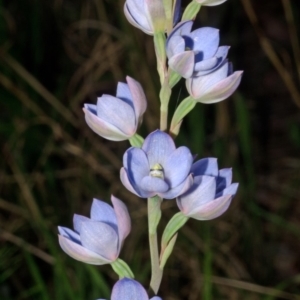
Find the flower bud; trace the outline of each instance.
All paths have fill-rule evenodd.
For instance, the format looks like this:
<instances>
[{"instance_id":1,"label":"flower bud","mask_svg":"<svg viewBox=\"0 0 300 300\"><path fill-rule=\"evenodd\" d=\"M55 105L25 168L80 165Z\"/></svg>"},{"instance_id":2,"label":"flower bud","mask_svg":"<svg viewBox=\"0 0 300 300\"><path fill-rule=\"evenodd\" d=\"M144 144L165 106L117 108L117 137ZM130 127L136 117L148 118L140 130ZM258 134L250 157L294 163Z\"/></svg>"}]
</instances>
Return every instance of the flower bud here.
<instances>
[{"instance_id":1,"label":"flower bud","mask_svg":"<svg viewBox=\"0 0 300 300\"><path fill-rule=\"evenodd\" d=\"M74 231L64 227L58 227L59 231L59 242L62 249L69 255L76 260L95 265L100 265L114 262L118 257L124 240L131 230L131 223L127 208L122 201L112 196L111 200L113 204L113 208L106 203L100 200L94 199L91 209L91 216L90 218L75 214L73 219L74 227Z\"/></svg>"},{"instance_id":2,"label":"flower bud","mask_svg":"<svg viewBox=\"0 0 300 300\"><path fill-rule=\"evenodd\" d=\"M89 104L85 104L84 107L85 119L89 127L97 134L109 140L116 141L120 141L128 139L135 134L142 119L142 116L146 109L147 104L144 92L140 84L129 76L126 77L127 84L119 82L117 89L116 97L109 95L104 95L98 98L97 105Z\"/></svg>"}]
</instances>

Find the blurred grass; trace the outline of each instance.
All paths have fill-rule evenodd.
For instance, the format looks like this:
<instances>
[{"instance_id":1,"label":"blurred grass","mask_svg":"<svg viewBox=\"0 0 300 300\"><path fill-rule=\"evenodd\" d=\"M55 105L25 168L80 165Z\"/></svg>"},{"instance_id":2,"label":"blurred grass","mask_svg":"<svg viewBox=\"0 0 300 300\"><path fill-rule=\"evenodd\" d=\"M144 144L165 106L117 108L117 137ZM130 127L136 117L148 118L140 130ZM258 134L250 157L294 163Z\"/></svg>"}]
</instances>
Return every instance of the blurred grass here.
<instances>
[{"instance_id":1,"label":"blurred grass","mask_svg":"<svg viewBox=\"0 0 300 300\"><path fill-rule=\"evenodd\" d=\"M117 279L109 266L100 267L85 265L71 259L58 247L56 225L71 226L73 212L88 215L92 197L109 200L111 192L128 203L134 227L120 256L129 263L139 280L147 287L150 271L146 231L146 204L123 188L118 177L122 155L128 146L127 142L111 143L97 136L86 126L81 109L84 102L94 103L102 93L115 93L117 81L124 81L126 74L135 78L144 86L149 104L140 133L144 135L158 127L158 80L151 38L131 26L123 15L123 1L101 0L79 1L56 0L51 2L34 0L8 1L0 0L0 95L1 111L0 133L2 157L0 161L0 298L4 300L19 299L84 299L109 298L111 287ZM177 144L189 146L198 157L218 156L220 167L233 166L235 181L240 182L239 192L228 212L218 219L204 223L191 220L180 232L174 253L167 265L161 291L164 300L231 299L300 299L299 216L299 168L300 122L298 104L299 77L298 73L299 3L287 0L277 1L232 0L219 7L203 8L197 21L198 25L220 27L221 43L233 45L229 57L235 64L235 69L246 69L240 90L229 100L212 106L197 105L183 125ZM175 203L167 200L163 205L163 218L160 230L176 210ZM174 89L171 111L185 95L184 81Z\"/></svg>"}]
</instances>

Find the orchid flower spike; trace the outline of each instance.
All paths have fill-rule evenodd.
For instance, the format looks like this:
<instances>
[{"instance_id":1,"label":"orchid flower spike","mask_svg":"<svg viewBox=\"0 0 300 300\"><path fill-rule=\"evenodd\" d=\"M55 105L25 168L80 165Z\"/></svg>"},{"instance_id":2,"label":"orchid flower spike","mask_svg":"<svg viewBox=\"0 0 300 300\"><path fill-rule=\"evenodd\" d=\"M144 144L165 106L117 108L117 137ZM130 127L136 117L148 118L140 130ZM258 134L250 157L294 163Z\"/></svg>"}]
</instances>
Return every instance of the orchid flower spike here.
<instances>
[{"instance_id":1,"label":"orchid flower spike","mask_svg":"<svg viewBox=\"0 0 300 300\"><path fill-rule=\"evenodd\" d=\"M208 74L217 69L225 60L230 46L223 46L219 47L219 30L214 28L208 27L199 28L193 31L192 32L193 21L185 21L178 24L173 30L167 39L166 46L169 67L185 78L195 77Z\"/></svg>"},{"instance_id":2,"label":"orchid flower spike","mask_svg":"<svg viewBox=\"0 0 300 300\"><path fill-rule=\"evenodd\" d=\"M147 104L146 97L140 84L129 76L126 77L127 84L119 82L117 89L116 97L109 95L104 95L98 98L97 105L89 104L85 104L83 109L85 114L85 119L89 127L97 134L109 140L118 141L127 140L135 134L142 120L142 116L146 110Z\"/></svg>"},{"instance_id":3,"label":"orchid flower spike","mask_svg":"<svg viewBox=\"0 0 300 300\"><path fill-rule=\"evenodd\" d=\"M126 17L131 24L136 27L140 29L147 34L152 35L156 32L164 32L166 29L167 23L164 7L163 0L126 0L124 7L124 12ZM178 21L180 12L181 0L175 0L175 10L173 14L174 18L173 22L175 23Z\"/></svg>"},{"instance_id":4,"label":"orchid flower spike","mask_svg":"<svg viewBox=\"0 0 300 300\"><path fill-rule=\"evenodd\" d=\"M132 279L126 278L124 278L116 282L113 288L111 296L111 300L149 300L147 293L143 286L138 282ZM160 297L156 296L150 299L151 300L162 300ZM97 299L100 300L106 300L104 299Z\"/></svg>"},{"instance_id":5,"label":"orchid flower spike","mask_svg":"<svg viewBox=\"0 0 300 300\"><path fill-rule=\"evenodd\" d=\"M194 163L191 169L194 177L194 182L190 189L183 194L177 197L177 204L180 210L185 216L199 220L210 220L216 218L225 212L228 208L234 195L237 193L238 183L231 183L232 179L232 169L224 169L218 170L217 158L205 158Z\"/></svg>"},{"instance_id":6,"label":"orchid flower spike","mask_svg":"<svg viewBox=\"0 0 300 300\"><path fill-rule=\"evenodd\" d=\"M193 158L188 148L183 146L176 149L173 139L167 133L157 130L148 135L143 144L142 148L130 147L125 153L123 157L123 167L120 173L121 181L128 190L142 198L148 198L157 195L162 198L169 199L175 198L186 191L192 185L192 175L190 175L190 169L192 164Z\"/></svg>"},{"instance_id":7,"label":"orchid flower spike","mask_svg":"<svg viewBox=\"0 0 300 300\"><path fill-rule=\"evenodd\" d=\"M113 204L113 208L106 203L100 200L94 199L91 209L91 216L90 218L75 214L73 219L74 227L74 231L64 227L58 227L59 233L59 242L62 249L69 255L76 260L95 265L99 265L111 263L117 259L124 241L131 229L131 223L127 208L123 202L114 196L111 196L111 200Z\"/></svg>"}]
</instances>

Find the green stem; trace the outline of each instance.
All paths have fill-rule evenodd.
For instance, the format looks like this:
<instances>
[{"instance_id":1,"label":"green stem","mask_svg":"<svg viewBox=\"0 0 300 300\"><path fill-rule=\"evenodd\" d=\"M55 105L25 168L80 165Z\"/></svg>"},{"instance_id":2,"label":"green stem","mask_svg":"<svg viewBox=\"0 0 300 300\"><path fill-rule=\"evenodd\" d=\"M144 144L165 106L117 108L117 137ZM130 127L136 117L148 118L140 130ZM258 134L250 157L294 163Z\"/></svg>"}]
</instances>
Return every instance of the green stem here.
<instances>
[{"instance_id":1,"label":"green stem","mask_svg":"<svg viewBox=\"0 0 300 300\"><path fill-rule=\"evenodd\" d=\"M158 249L157 232L157 227L161 217L161 210L160 208L162 200L160 197L156 196L148 199L148 215L149 237L150 252L151 260L151 278L150 287L156 295L161 283L163 272L160 266L159 253Z\"/></svg>"},{"instance_id":2,"label":"green stem","mask_svg":"<svg viewBox=\"0 0 300 300\"><path fill-rule=\"evenodd\" d=\"M154 45L157 62L157 70L160 78L160 82L162 86L163 84L165 79L166 69L166 51L165 47L166 41L166 37L164 32L156 32L154 35Z\"/></svg>"},{"instance_id":3,"label":"green stem","mask_svg":"<svg viewBox=\"0 0 300 300\"><path fill-rule=\"evenodd\" d=\"M163 131L167 130L168 111L168 107L169 101L171 94L171 89L169 85L169 73L166 66L166 51L165 47L166 41L166 37L164 32L158 32L154 34L154 42L157 61L157 68L160 79L161 87L160 93L159 95L161 104L160 113L161 111L160 122L160 129Z\"/></svg>"},{"instance_id":4,"label":"green stem","mask_svg":"<svg viewBox=\"0 0 300 300\"><path fill-rule=\"evenodd\" d=\"M165 131L167 129L167 125L168 111L168 107L164 105L161 105L160 116L160 129L161 131Z\"/></svg>"},{"instance_id":5,"label":"green stem","mask_svg":"<svg viewBox=\"0 0 300 300\"><path fill-rule=\"evenodd\" d=\"M160 95L160 100L161 104L160 111L160 129L163 131L167 130L168 122L168 106L171 94L171 89L169 85L169 79L168 75L167 75L164 80L163 84L161 88Z\"/></svg>"}]
</instances>

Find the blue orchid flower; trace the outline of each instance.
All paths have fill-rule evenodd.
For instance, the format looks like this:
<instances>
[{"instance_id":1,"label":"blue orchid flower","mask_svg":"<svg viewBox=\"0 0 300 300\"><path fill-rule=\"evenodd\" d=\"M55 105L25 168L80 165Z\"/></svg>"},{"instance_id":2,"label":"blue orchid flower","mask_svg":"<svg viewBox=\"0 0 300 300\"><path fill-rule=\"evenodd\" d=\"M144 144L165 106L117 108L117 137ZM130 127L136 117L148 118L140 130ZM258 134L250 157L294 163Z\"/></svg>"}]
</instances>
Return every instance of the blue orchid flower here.
<instances>
[{"instance_id":1,"label":"blue orchid flower","mask_svg":"<svg viewBox=\"0 0 300 300\"><path fill-rule=\"evenodd\" d=\"M148 198L156 195L166 199L172 199L185 192L190 187L193 182L190 174L193 158L188 148L183 146L176 149L173 139L167 133L157 130L148 135L143 144L142 148L130 147L125 153L123 157L123 163L124 167L121 170L121 181L128 190L137 195L143 198Z\"/></svg>"},{"instance_id":2,"label":"blue orchid flower","mask_svg":"<svg viewBox=\"0 0 300 300\"><path fill-rule=\"evenodd\" d=\"M177 197L177 204L180 210L185 216L199 220L210 220L216 218L225 212L228 208L234 195L237 193L238 183L232 183L232 171L230 168L218 170L217 158L206 158L198 161L193 164L191 170L194 177L194 183L185 193Z\"/></svg>"}]
</instances>

